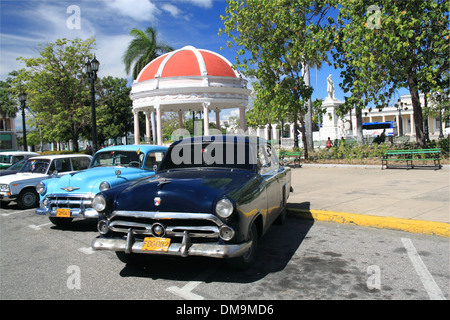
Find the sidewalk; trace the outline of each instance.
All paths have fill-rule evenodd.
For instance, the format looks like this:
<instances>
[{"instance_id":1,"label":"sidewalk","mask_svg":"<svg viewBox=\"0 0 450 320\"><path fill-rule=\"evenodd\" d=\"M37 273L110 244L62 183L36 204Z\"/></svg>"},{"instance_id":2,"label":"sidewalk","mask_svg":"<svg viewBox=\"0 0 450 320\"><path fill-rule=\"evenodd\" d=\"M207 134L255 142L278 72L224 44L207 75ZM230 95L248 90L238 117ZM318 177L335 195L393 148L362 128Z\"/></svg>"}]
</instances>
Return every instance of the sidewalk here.
<instances>
[{"instance_id":1,"label":"sidewalk","mask_svg":"<svg viewBox=\"0 0 450 320\"><path fill-rule=\"evenodd\" d=\"M329 165L304 164L301 168L292 168L292 185L294 192L290 194L288 202L288 214L311 218L316 220L355 224L373 227L385 228L450 237L450 169L448 165L437 171L431 168L399 169L389 169L381 170L381 166Z\"/></svg>"}]
</instances>

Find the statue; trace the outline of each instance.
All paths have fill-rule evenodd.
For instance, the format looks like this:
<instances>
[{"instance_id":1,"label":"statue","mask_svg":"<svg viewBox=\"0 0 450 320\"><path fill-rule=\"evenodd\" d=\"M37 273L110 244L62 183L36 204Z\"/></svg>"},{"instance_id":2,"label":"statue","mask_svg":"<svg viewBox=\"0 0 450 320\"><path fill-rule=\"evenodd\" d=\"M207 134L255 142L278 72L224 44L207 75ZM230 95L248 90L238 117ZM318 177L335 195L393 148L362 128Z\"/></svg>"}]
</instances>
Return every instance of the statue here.
<instances>
[{"instance_id":1,"label":"statue","mask_svg":"<svg viewBox=\"0 0 450 320\"><path fill-rule=\"evenodd\" d=\"M334 85L332 79L332 75L330 74L327 78L327 86L328 98L332 99L333 101L335 98L335 94Z\"/></svg>"}]
</instances>

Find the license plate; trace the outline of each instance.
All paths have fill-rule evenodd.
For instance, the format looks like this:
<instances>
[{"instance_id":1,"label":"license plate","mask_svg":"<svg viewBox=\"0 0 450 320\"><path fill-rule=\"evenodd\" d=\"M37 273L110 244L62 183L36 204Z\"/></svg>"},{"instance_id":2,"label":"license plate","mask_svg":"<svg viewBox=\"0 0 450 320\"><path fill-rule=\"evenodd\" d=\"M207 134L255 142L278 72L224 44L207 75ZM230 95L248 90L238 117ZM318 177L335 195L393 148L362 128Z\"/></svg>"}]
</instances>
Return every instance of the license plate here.
<instances>
[{"instance_id":1,"label":"license plate","mask_svg":"<svg viewBox=\"0 0 450 320\"><path fill-rule=\"evenodd\" d=\"M145 237L144 240L142 250L145 251L158 251L167 252L170 244L171 239L169 238L146 237Z\"/></svg>"},{"instance_id":2,"label":"license plate","mask_svg":"<svg viewBox=\"0 0 450 320\"><path fill-rule=\"evenodd\" d=\"M56 215L57 217L70 218L71 216L71 214L70 209L63 209L57 208L56 211Z\"/></svg>"}]
</instances>

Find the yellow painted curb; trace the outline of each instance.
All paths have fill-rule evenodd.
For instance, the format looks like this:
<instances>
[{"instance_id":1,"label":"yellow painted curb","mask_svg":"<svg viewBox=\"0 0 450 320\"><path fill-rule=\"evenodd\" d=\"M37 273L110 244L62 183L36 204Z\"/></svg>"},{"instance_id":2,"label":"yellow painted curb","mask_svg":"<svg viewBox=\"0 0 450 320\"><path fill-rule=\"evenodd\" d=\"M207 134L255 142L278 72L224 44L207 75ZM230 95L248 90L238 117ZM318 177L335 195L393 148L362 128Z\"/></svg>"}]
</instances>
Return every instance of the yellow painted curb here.
<instances>
[{"instance_id":1,"label":"yellow painted curb","mask_svg":"<svg viewBox=\"0 0 450 320\"><path fill-rule=\"evenodd\" d=\"M445 237L450 237L450 224L446 223L434 222L418 220L406 219L368 215L354 214L350 213L318 210L314 210L287 208L288 213L295 216L306 219L312 219L320 221L348 224L352 224L362 226L406 231L407 232L424 234L435 235Z\"/></svg>"}]
</instances>

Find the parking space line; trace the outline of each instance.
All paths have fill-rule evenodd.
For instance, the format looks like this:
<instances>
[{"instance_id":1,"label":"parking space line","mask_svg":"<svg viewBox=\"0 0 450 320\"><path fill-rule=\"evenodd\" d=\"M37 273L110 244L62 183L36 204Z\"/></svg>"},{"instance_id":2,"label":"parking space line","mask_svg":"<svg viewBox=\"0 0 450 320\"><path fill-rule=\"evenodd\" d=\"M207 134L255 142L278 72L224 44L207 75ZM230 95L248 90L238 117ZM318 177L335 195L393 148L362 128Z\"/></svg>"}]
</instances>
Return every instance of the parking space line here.
<instances>
[{"instance_id":1,"label":"parking space line","mask_svg":"<svg viewBox=\"0 0 450 320\"><path fill-rule=\"evenodd\" d=\"M416 250L410 239L406 238L400 238L415 269L425 289L431 300L446 300L442 292L434 280L434 279L423 262Z\"/></svg>"},{"instance_id":2,"label":"parking space line","mask_svg":"<svg viewBox=\"0 0 450 320\"><path fill-rule=\"evenodd\" d=\"M95 253L95 252L92 247L84 247L80 248L77 250L85 254L89 255Z\"/></svg>"},{"instance_id":3,"label":"parking space line","mask_svg":"<svg viewBox=\"0 0 450 320\"><path fill-rule=\"evenodd\" d=\"M7 216L8 216L21 213L30 212L30 210L35 210L33 209L26 209L28 210L17 211L13 211L9 213L2 213L1 215L6 217Z\"/></svg>"},{"instance_id":4,"label":"parking space line","mask_svg":"<svg viewBox=\"0 0 450 320\"><path fill-rule=\"evenodd\" d=\"M39 225L29 225L29 227L35 230L41 230L41 227L48 226L46 225L51 225L52 223L53 222L48 222L50 223L47 223Z\"/></svg>"},{"instance_id":5,"label":"parking space line","mask_svg":"<svg viewBox=\"0 0 450 320\"><path fill-rule=\"evenodd\" d=\"M205 298L201 296L191 292L194 289L199 285L203 283L206 278L213 273L214 270L208 270L200 276L201 280L197 280L188 282L186 285L181 288L174 286L172 286L166 289L166 290L175 294L187 300L204 300Z\"/></svg>"}]
</instances>

